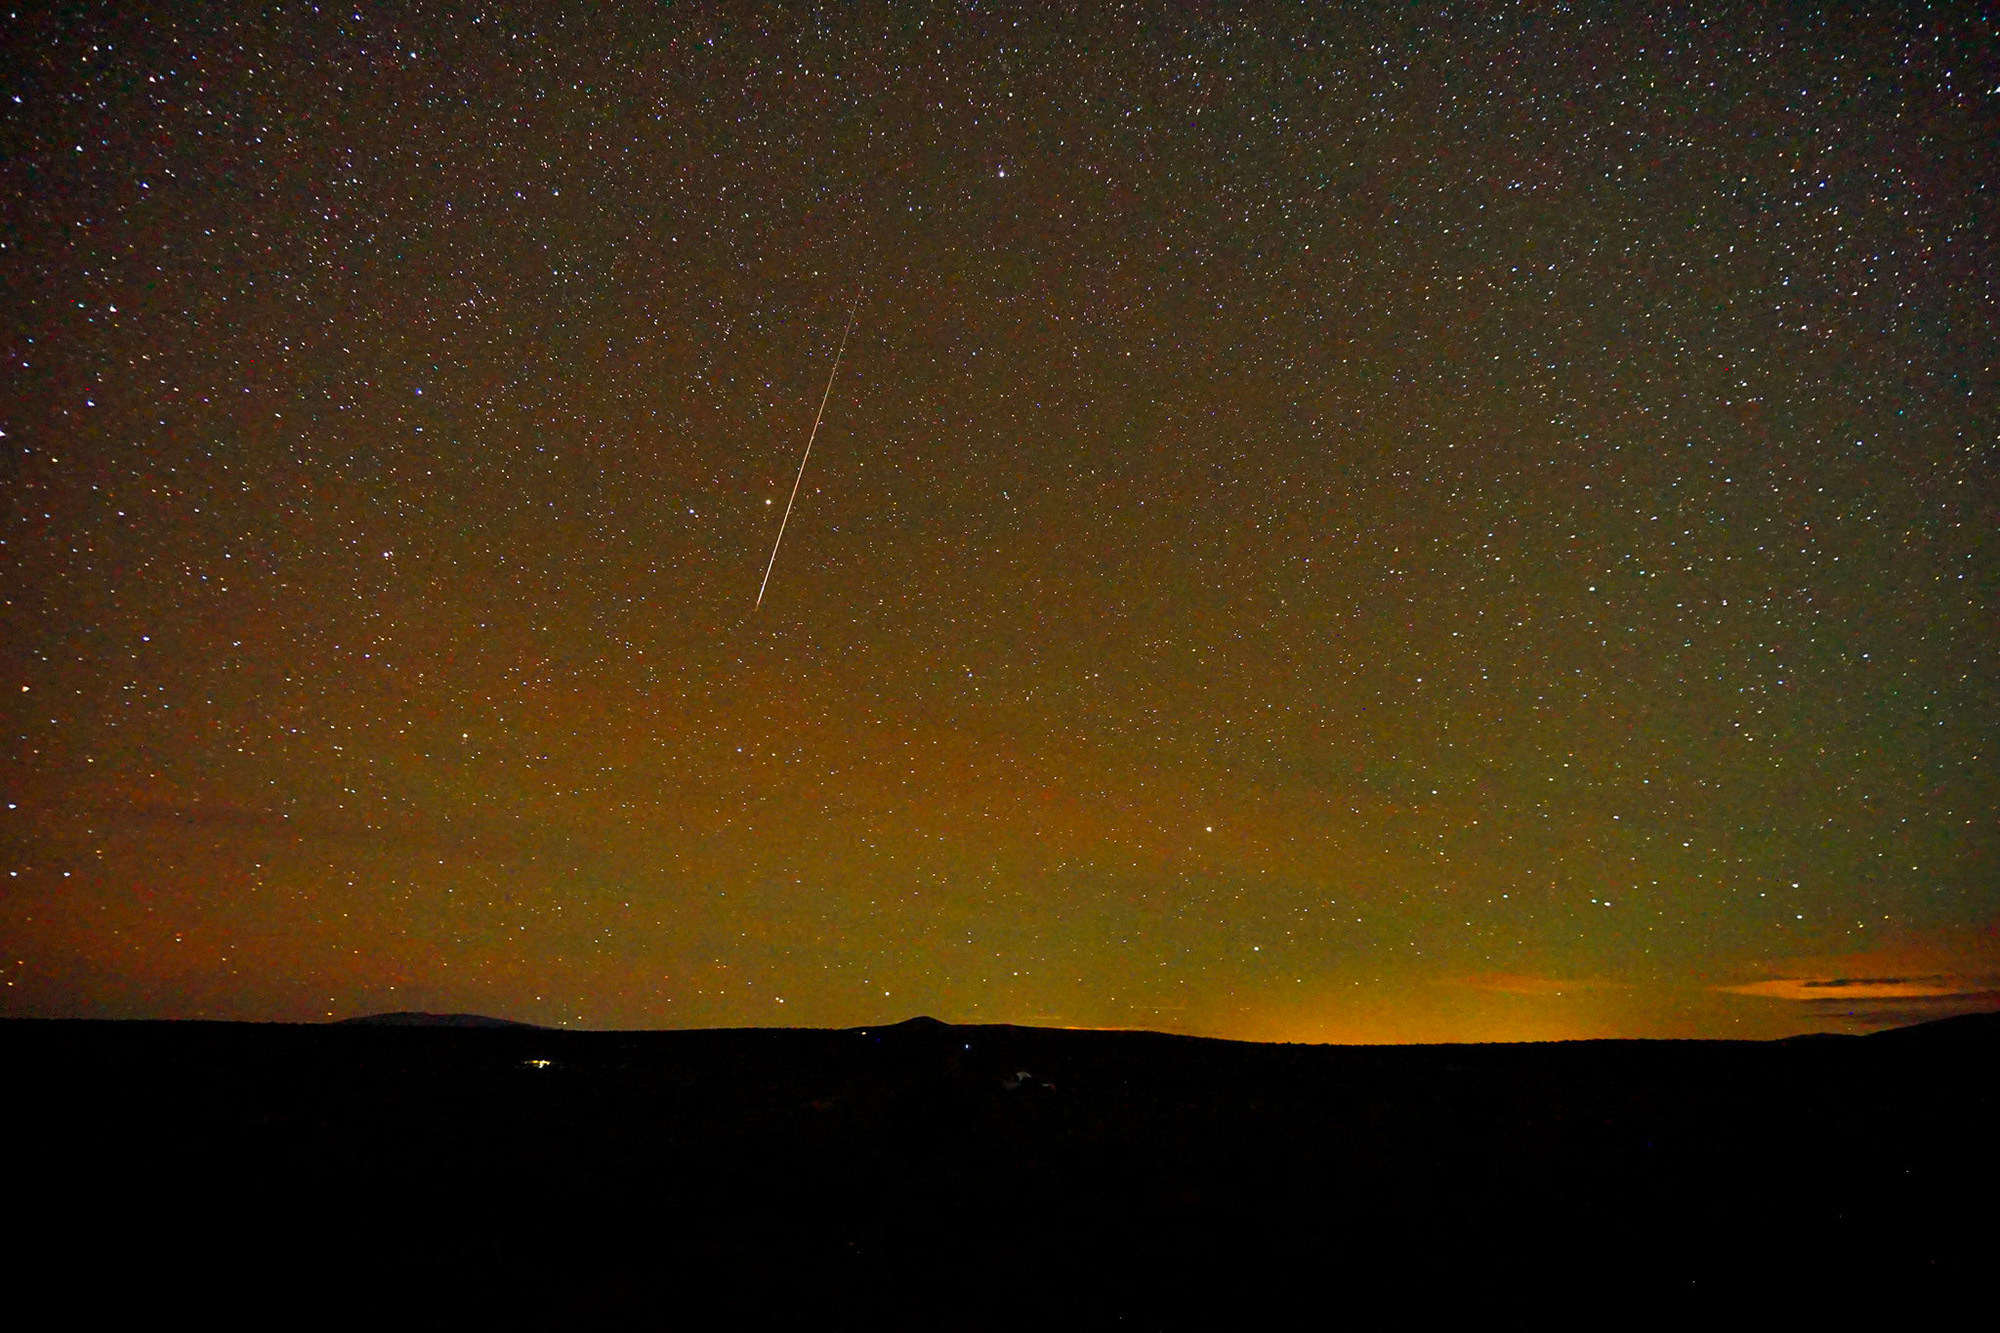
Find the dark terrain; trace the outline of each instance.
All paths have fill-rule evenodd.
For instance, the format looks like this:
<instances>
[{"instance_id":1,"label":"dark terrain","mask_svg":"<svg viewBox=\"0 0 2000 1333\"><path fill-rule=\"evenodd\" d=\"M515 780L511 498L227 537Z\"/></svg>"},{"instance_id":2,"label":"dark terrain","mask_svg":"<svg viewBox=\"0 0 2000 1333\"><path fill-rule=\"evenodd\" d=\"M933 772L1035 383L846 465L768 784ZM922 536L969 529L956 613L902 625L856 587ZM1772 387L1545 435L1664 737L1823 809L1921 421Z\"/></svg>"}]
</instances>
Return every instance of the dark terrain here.
<instances>
[{"instance_id":1,"label":"dark terrain","mask_svg":"<svg viewBox=\"0 0 2000 1333\"><path fill-rule=\"evenodd\" d=\"M96 1276L77 1298L101 1308L158 1302L275 1320L336 1311L494 1313L518 1318L798 1312L820 1326L1227 1325L1260 1308L1290 1310L1323 1325L1390 1298L1409 1312L1529 1300L1550 1314L1703 1307L1741 1296L1891 1297L1912 1311L1990 1274L2000 1015L1979 1015L1861 1038L1410 1047L1278 1047L1157 1035L907 1023L879 1029L590 1033L482 1026L466 1016L397 1015L394 1022L318 1026L4 1021L10 1213L32 1233L11 1252L28 1277L85 1259Z\"/></svg>"}]
</instances>

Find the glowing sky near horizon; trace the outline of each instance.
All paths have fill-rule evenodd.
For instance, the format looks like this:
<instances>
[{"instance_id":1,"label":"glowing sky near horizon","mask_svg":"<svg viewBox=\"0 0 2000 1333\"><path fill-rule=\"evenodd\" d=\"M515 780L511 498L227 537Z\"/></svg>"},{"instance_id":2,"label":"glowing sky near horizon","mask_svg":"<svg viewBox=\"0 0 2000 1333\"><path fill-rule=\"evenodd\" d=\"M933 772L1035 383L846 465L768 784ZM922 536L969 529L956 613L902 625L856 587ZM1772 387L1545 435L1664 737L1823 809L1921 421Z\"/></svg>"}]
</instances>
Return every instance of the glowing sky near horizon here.
<instances>
[{"instance_id":1,"label":"glowing sky near horizon","mask_svg":"<svg viewBox=\"0 0 2000 1333\"><path fill-rule=\"evenodd\" d=\"M119 5L5 19L4 664L10 750L0 831L0 1014L318 1019L388 1009L462 1010L595 1027L864 1023L904 1017L1142 1027L1285 1040L1430 1040L1855 1030L2000 1003L1995 801L1994 33L1970 10L1827 19L1780 7L1623 21L1523 9L1200 18L1139 9L625 7L214 11ZM853 292L868 286L769 593L752 603Z\"/></svg>"}]
</instances>

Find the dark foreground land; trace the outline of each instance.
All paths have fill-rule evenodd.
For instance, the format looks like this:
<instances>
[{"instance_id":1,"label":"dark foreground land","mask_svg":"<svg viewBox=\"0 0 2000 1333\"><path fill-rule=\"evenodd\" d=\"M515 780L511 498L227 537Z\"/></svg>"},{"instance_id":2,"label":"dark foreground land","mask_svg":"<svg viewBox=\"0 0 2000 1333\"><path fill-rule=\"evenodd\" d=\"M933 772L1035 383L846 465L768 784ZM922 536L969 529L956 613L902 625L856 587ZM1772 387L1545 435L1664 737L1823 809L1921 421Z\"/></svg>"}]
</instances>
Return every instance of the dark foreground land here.
<instances>
[{"instance_id":1,"label":"dark foreground land","mask_svg":"<svg viewBox=\"0 0 2000 1333\"><path fill-rule=\"evenodd\" d=\"M713 1327L717 1312L802 1315L818 1327L1264 1326L1252 1311L1290 1310L1309 1326L1348 1322L1387 1298L1408 1314L1531 1299L1550 1315L1609 1320L1757 1295L1786 1304L1887 1296L1907 1314L1991 1281L2000 1015L1980 1015L1871 1037L1764 1043L1630 1042L1383 1048L1265 1046L1154 1035L907 1023L881 1029L578 1033L527 1028L0 1022L6 1121L16 1294L84 1261L77 1312L129 1303L280 1321L327 1313L613 1317Z\"/></svg>"}]
</instances>

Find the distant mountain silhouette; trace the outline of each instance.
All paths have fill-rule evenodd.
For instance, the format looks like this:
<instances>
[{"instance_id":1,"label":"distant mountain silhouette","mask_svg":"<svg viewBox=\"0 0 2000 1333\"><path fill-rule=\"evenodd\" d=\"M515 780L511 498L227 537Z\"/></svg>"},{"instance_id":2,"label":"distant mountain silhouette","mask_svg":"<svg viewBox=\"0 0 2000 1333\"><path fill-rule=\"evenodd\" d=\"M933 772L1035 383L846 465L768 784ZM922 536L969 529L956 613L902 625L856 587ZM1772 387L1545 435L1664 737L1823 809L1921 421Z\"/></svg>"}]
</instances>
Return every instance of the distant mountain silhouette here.
<instances>
[{"instance_id":1,"label":"distant mountain silhouette","mask_svg":"<svg viewBox=\"0 0 2000 1333\"><path fill-rule=\"evenodd\" d=\"M928 1016L918 1016L891 1024L871 1025L850 1030L876 1044L886 1043L896 1048L908 1050L942 1050L947 1044L957 1044L956 1029L952 1025Z\"/></svg>"},{"instance_id":2,"label":"distant mountain silhouette","mask_svg":"<svg viewBox=\"0 0 2000 1333\"><path fill-rule=\"evenodd\" d=\"M1877 1032L1870 1035L1870 1041L1882 1039L1969 1042L1992 1042L2000 1039L2000 1010L1953 1016Z\"/></svg>"},{"instance_id":3,"label":"distant mountain silhouette","mask_svg":"<svg viewBox=\"0 0 2000 1333\"><path fill-rule=\"evenodd\" d=\"M230 1255L229 1300L263 1311L298 1299L464 1315L453 1322L662 1323L826 1324L828 1308L869 1308L873 1324L983 1329L1024 1323L1149 1328L1275 1326L1301 1307L1370 1309L1435 1291L1441 1301L1624 1309L1635 1290L1673 1310L1734 1301L1930 1301L1990 1294L1990 1200L1999 1196L2000 1014L1978 1014L1869 1036L1788 1042L1640 1040L1402 1046L1285 1045L1152 1033L905 1020L858 1028L573 1032L482 1017L401 1012L314 1024L0 1019L0 1126L12 1144L7 1197L39 1224L7 1250L51 1271L108 1215L147 1216L160 1199L191 1200L185 1218L104 1241L102 1254L164 1290ZM421 1218L421 1233L383 1243L383 1217ZM1782 1209L1717 1209L1716 1199L1784 1200Z\"/></svg>"},{"instance_id":4,"label":"distant mountain silhouette","mask_svg":"<svg viewBox=\"0 0 2000 1333\"><path fill-rule=\"evenodd\" d=\"M1781 1044L1815 1043L1828 1041L1839 1042L1858 1040L1859 1034L1835 1032L1810 1032L1776 1039Z\"/></svg>"},{"instance_id":5,"label":"distant mountain silhouette","mask_svg":"<svg viewBox=\"0 0 2000 1333\"><path fill-rule=\"evenodd\" d=\"M461 1013L437 1014L422 1012L400 1011L338 1020L336 1025L390 1027L460 1028L497 1029L533 1029L536 1025L482 1015Z\"/></svg>"}]
</instances>

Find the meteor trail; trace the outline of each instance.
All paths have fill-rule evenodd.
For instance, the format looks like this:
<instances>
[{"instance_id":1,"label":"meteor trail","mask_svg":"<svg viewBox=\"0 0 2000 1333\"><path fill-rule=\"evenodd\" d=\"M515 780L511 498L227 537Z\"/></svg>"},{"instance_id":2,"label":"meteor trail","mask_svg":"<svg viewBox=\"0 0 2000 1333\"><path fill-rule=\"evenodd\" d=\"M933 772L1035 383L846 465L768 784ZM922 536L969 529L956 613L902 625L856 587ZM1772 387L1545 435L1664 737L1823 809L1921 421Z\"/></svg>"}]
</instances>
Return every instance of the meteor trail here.
<instances>
[{"instance_id":1,"label":"meteor trail","mask_svg":"<svg viewBox=\"0 0 2000 1333\"><path fill-rule=\"evenodd\" d=\"M757 597L755 606L759 609L799 490L817 431L823 417L849 334L857 316L862 293L858 293L844 330L820 405L810 432L797 475Z\"/></svg>"}]
</instances>

